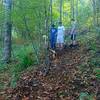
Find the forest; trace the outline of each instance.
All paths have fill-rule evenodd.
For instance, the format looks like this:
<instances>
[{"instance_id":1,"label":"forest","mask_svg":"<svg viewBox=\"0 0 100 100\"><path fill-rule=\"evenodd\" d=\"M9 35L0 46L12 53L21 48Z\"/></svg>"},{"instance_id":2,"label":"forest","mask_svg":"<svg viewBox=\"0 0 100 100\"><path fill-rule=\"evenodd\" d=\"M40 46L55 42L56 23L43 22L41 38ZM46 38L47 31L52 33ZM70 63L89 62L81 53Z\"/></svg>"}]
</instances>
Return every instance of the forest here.
<instances>
[{"instance_id":1,"label":"forest","mask_svg":"<svg viewBox=\"0 0 100 100\"><path fill-rule=\"evenodd\" d=\"M0 100L100 100L100 0L0 0ZM65 33L61 41L58 37L60 32ZM49 34L53 33L52 28L55 29L55 38ZM58 30L62 29L62 31ZM54 47L53 49L52 44Z\"/></svg>"}]
</instances>

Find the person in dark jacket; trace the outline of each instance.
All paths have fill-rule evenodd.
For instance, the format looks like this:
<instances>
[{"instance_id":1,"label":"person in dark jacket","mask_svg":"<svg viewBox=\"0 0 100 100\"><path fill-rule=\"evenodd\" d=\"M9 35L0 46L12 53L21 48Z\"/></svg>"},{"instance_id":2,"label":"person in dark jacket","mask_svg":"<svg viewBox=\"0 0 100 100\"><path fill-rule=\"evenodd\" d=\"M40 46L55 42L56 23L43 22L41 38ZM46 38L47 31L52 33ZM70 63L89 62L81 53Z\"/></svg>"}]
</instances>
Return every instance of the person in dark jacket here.
<instances>
[{"instance_id":1,"label":"person in dark jacket","mask_svg":"<svg viewBox=\"0 0 100 100\"><path fill-rule=\"evenodd\" d=\"M57 29L56 29L54 24L52 24L50 31L50 45L51 49L55 49L56 45L56 41Z\"/></svg>"}]
</instances>

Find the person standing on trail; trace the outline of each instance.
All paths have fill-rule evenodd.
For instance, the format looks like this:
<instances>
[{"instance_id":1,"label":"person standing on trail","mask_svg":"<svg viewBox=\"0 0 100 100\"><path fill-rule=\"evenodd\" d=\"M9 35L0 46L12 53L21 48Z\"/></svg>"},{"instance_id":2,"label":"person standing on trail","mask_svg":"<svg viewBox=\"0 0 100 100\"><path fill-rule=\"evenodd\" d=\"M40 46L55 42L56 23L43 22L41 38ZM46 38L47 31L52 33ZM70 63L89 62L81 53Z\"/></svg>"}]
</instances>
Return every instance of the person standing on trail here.
<instances>
[{"instance_id":1,"label":"person standing on trail","mask_svg":"<svg viewBox=\"0 0 100 100\"><path fill-rule=\"evenodd\" d=\"M56 41L57 29L56 29L54 24L52 24L50 31L50 45L51 49L55 49L56 45Z\"/></svg>"},{"instance_id":2,"label":"person standing on trail","mask_svg":"<svg viewBox=\"0 0 100 100\"><path fill-rule=\"evenodd\" d=\"M62 22L59 22L59 24L57 34L57 46L59 49L63 49L64 44L64 40L65 28L62 24Z\"/></svg>"},{"instance_id":3,"label":"person standing on trail","mask_svg":"<svg viewBox=\"0 0 100 100\"><path fill-rule=\"evenodd\" d=\"M71 39L72 41L71 46L76 46L76 20L72 19L71 22L72 27L71 29L70 36L71 34Z\"/></svg>"}]
</instances>

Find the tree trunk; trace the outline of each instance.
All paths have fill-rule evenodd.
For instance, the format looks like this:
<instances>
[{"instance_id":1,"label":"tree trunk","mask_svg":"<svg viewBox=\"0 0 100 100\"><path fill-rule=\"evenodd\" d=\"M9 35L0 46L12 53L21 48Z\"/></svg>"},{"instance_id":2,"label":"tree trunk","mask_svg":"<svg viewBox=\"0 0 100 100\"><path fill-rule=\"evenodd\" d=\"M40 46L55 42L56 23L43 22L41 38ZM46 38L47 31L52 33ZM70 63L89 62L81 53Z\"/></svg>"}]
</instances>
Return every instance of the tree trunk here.
<instances>
[{"instance_id":1,"label":"tree trunk","mask_svg":"<svg viewBox=\"0 0 100 100\"><path fill-rule=\"evenodd\" d=\"M96 22L96 4L95 0L92 0L93 12L93 21L95 27L97 23Z\"/></svg>"},{"instance_id":2,"label":"tree trunk","mask_svg":"<svg viewBox=\"0 0 100 100\"><path fill-rule=\"evenodd\" d=\"M11 57L11 33L12 29L11 20L11 5L12 1L10 0L4 0L5 13L5 17L4 28L4 47L3 56L3 60L6 64L7 61L8 63Z\"/></svg>"},{"instance_id":3,"label":"tree trunk","mask_svg":"<svg viewBox=\"0 0 100 100\"><path fill-rule=\"evenodd\" d=\"M76 20L78 16L78 0L76 2Z\"/></svg>"},{"instance_id":4,"label":"tree trunk","mask_svg":"<svg viewBox=\"0 0 100 100\"><path fill-rule=\"evenodd\" d=\"M60 0L60 22L62 22L62 8L63 0Z\"/></svg>"},{"instance_id":5,"label":"tree trunk","mask_svg":"<svg viewBox=\"0 0 100 100\"><path fill-rule=\"evenodd\" d=\"M96 15L97 19L97 26L98 28L100 23L99 23L100 11L100 1L98 0L96 2L96 13L97 17Z\"/></svg>"},{"instance_id":6,"label":"tree trunk","mask_svg":"<svg viewBox=\"0 0 100 100\"><path fill-rule=\"evenodd\" d=\"M52 26L52 0L50 0L50 23Z\"/></svg>"},{"instance_id":7,"label":"tree trunk","mask_svg":"<svg viewBox=\"0 0 100 100\"><path fill-rule=\"evenodd\" d=\"M71 0L71 15L72 13L71 18L74 19L75 18L74 13L75 13L74 10L74 0Z\"/></svg>"}]
</instances>

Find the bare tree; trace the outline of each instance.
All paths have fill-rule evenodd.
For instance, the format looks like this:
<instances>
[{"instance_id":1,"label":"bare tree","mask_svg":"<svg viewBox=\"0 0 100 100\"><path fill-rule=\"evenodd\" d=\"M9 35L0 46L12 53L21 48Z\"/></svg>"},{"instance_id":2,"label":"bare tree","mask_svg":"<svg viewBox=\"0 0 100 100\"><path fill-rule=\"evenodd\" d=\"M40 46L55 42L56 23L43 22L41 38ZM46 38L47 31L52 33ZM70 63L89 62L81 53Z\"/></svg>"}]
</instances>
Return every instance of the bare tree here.
<instances>
[{"instance_id":1,"label":"bare tree","mask_svg":"<svg viewBox=\"0 0 100 100\"><path fill-rule=\"evenodd\" d=\"M3 61L5 62L9 62L9 61L11 57L11 33L12 29L11 20L11 10L12 0L4 0L3 2L5 10L5 14L4 27L4 44L3 57Z\"/></svg>"}]
</instances>

